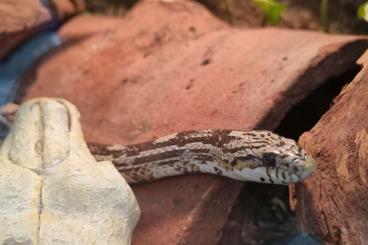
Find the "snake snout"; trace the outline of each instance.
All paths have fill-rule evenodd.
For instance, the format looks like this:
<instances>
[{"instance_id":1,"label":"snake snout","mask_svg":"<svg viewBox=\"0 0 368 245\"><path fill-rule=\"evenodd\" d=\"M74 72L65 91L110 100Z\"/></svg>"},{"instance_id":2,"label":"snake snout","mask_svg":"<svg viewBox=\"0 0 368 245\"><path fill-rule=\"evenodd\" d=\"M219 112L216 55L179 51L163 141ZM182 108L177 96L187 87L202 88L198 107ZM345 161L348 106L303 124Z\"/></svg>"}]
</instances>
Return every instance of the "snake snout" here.
<instances>
[{"instance_id":1,"label":"snake snout","mask_svg":"<svg viewBox=\"0 0 368 245\"><path fill-rule=\"evenodd\" d=\"M314 160L311 156L307 155L305 162L300 171L299 177L300 175L301 180L303 180L312 174L316 168L316 165Z\"/></svg>"}]
</instances>

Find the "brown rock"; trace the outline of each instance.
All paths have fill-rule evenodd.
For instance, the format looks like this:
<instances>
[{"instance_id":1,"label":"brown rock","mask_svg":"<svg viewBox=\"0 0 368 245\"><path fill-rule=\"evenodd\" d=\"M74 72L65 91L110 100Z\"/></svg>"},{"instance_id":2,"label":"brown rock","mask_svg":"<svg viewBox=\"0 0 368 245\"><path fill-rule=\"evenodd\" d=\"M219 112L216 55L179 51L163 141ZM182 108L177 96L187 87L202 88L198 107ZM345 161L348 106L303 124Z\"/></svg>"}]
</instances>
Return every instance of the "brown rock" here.
<instances>
[{"instance_id":1,"label":"brown rock","mask_svg":"<svg viewBox=\"0 0 368 245\"><path fill-rule=\"evenodd\" d=\"M51 19L50 13L48 9L42 4L42 1L34 0L20 0L16 1L0 1L0 33L14 33L35 27Z\"/></svg>"},{"instance_id":2,"label":"brown rock","mask_svg":"<svg viewBox=\"0 0 368 245\"><path fill-rule=\"evenodd\" d=\"M331 36L309 32L293 32L275 29L253 30L232 29L215 18L204 8L196 3L188 1L162 2L140 2L119 24L100 32L89 38L63 48L45 58L34 73L36 82L30 89L28 97L45 96L56 96L65 98L76 104L81 111L83 128L87 141L105 143L130 143L143 141L181 130L208 128L218 128L251 129L256 127L274 129L287 110L329 77L347 71L368 44L361 38L349 36ZM177 177L133 186L142 211L142 217L133 237L133 244L214 244L219 240L223 224L242 185L235 181L202 175L196 176ZM74 32L72 23L64 28L64 32ZM104 21L99 17L96 25Z\"/></svg>"},{"instance_id":3,"label":"brown rock","mask_svg":"<svg viewBox=\"0 0 368 245\"><path fill-rule=\"evenodd\" d=\"M317 170L313 176L297 189L295 194L298 199L296 205L301 227L305 231L314 233L330 243L337 244L365 244L368 239L368 169L367 165L368 159L368 115L367 111L368 99L368 53L366 52L358 62L364 67L351 83L335 98L333 107L325 114L312 130L302 135L300 142L310 154L314 156L317 163Z\"/></svg>"},{"instance_id":4,"label":"brown rock","mask_svg":"<svg viewBox=\"0 0 368 245\"><path fill-rule=\"evenodd\" d=\"M101 32L108 31L112 31L122 24L122 20L121 18L105 16L101 15L94 15L84 14L75 17L69 20L68 24L62 26L59 30L59 35L62 36L64 40L69 40L73 41L82 38L86 38L94 34ZM73 28L69 28L70 25Z\"/></svg>"},{"instance_id":5,"label":"brown rock","mask_svg":"<svg viewBox=\"0 0 368 245\"><path fill-rule=\"evenodd\" d=\"M74 1L70 0L52 0L50 6L43 3L46 1L38 0L18 0L16 1L0 1L0 59L3 58L21 42L41 28L64 19L73 15L80 11L84 10L84 2L81 0Z\"/></svg>"},{"instance_id":6,"label":"brown rock","mask_svg":"<svg viewBox=\"0 0 368 245\"><path fill-rule=\"evenodd\" d=\"M43 24L51 20L51 14L49 10L43 5L41 0L20 0L16 1L0 1L0 47L1 45L0 54L0 59L2 58L12 49L20 42L24 40L32 31L31 30L39 27Z\"/></svg>"},{"instance_id":7,"label":"brown rock","mask_svg":"<svg viewBox=\"0 0 368 245\"><path fill-rule=\"evenodd\" d=\"M51 4L56 16L59 20L63 20L83 11L86 9L86 5L84 1L85 0L51 0Z\"/></svg>"}]
</instances>

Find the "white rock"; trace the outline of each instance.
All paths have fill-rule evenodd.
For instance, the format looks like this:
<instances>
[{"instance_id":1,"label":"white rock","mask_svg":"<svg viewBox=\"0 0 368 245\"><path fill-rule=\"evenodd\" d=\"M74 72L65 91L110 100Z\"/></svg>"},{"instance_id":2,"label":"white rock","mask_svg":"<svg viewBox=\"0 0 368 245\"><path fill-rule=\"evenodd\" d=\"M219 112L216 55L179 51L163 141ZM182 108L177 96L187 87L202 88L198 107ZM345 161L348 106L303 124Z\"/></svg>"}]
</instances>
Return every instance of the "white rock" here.
<instances>
[{"instance_id":1,"label":"white rock","mask_svg":"<svg viewBox=\"0 0 368 245\"><path fill-rule=\"evenodd\" d=\"M15 122L10 133L4 142L0 150L0 244L79 244L97 245L112 244L130 244L132 233L139 218L140 212L137 202L130 187L110 162L96 162L84 142L77 109L67 101L59 99L40 98L32 100L22 105L18 110Z\"/></svg>"}]
</instances>

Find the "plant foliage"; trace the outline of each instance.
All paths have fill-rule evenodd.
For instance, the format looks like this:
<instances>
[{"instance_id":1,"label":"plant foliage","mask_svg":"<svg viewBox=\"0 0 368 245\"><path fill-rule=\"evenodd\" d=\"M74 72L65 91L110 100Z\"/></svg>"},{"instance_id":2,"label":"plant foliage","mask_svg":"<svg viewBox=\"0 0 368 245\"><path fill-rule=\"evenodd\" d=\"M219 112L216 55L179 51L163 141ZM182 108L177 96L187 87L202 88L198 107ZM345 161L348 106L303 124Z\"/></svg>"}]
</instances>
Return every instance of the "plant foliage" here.
<instances>
[{"instance_id":1,"label":"plant foliage","mask_svg":"<svg viewBox=\"0 0 368 245\"><path fill-rule=\"evenodd\" d=\"M271 25L276 25L279 23L282 13L286 8L285 4L280 3L275 0L253 0L253 1L262 11L264 13L266 22Z\"/></svg>"},{"instance_id":2,"label":"plant foliage","mask_svg":"<svg viewBox=\"0 0 368 245\"><path fill-rule=\"evenodd\" d=\"M359 6L357 10L357 16L359 19L363 19L368 22L368 1L365 2L360 5Z\"/></svg>"},{"instance_id":3,"label":"plant foliage","mask_svg":"<svg viewBox=\"0 0 368 245\"><path fill-rule=\"evenodd\" d=\"M320 5L320 12L321 20L323 31L323 32L328 33L329 31L329 0L321 0Z\"/></svg>"}]
</instances>

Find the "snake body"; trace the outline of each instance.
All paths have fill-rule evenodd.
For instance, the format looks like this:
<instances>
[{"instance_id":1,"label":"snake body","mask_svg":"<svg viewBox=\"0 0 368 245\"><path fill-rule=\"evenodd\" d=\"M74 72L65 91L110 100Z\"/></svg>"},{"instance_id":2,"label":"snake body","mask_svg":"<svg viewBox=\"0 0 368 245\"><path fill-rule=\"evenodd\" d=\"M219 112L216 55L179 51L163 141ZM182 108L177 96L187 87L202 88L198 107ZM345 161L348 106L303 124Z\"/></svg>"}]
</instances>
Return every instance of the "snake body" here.
<instances>
[{"instance_id":1,"label":"snake body","mask_svg":"<svg viewBox=\"0 0 368 245\"><path fill-rule=\"evenodd\" d=\"M136 183L150 181L155 179L192 173L203 173L219 175L243 181L251 181L275 184L287 184L301 181L311 174L315 165L313 159L307 155L303 149L293 140L282 137L269 131L242 131L219 129L205 129L188 131L172 134L149 142L124 146L120 145L105 146L98 144L89 144L90 150L97 160L110 160L129 183Z\"/></svg>"}]
</instances>

